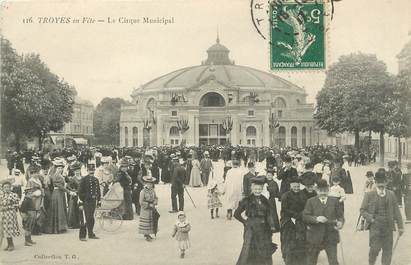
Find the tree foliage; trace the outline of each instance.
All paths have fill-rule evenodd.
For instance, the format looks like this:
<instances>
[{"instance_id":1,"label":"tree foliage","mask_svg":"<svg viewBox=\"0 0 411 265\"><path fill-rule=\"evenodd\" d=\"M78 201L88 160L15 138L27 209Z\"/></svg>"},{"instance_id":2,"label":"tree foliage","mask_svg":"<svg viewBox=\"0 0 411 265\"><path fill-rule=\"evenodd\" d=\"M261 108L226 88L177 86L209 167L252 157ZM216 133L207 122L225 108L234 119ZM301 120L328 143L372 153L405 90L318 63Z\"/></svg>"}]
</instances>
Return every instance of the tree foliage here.
<instances>
[{"instance_id":1,"label":"tree foliage","mask_svg":"<svg viewBox=\"0 0 411 265\"><path fill-rule=\"evenodd\" d=\"M119 98L110 98L106 97L98 104L95 110L94 115L94 123L95 143L103 145L119 145L119 129L120 113L121 105L126 104L126 100Z\"/></svg>"},{"instance_id":2,"label":"tree foliage","mask_svg":"<svg viewBox=\"0 0 411 265\"><path fill-rule=\"evenodd\" d=\"M331 133L353 132L358 133L364 131L370 131L379 132L385 127L386 115L385 107L388 103L392 88L392 78L387 72L385 63L378 60L375 55L371 55L359 53L356 53L340 57L338 62L331 66L327 72L324 86L317 96L317 104L316 111L314 115L320 128L324 129Z\"/></svg>"},{"instance_id":3,"label":"tree foliage","mask_svg":"<svg viewBox=\"0 0 411 265\"><path fill-rule=\"evenodd\" d=\"M21 56L17 54L8 40L2 38L1 44L2 72L1 80L3 92L2 105L2 117L5 135L14 134L17 140L19 146L18 139L24 136L31 137L39 137L40 142L49 131L59 131L64 125L64 123L71 121L74 101L75 89L62 80L56 75L51 72L44 62L42 62L39 55L33 54L29 54Z\"/></svg>"}]
</instances>

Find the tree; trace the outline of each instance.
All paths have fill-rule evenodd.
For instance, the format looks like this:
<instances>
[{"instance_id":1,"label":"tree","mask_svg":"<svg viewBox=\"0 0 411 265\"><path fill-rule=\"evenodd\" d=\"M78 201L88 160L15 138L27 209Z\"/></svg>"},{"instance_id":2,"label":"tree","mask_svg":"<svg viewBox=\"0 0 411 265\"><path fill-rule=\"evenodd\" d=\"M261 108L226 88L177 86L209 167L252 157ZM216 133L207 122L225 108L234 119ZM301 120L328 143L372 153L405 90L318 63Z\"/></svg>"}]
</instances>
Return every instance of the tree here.
<instances>
[{"instance_id":1,"label":"tree","mask_svg":"<svg viewBox=\"0 0 411 265\"><path fill-rule=\"evenodd\" d=\"M411 137L411 69L411 64L408 64L398 75L395 79L394 89L392 92L390 99L390 103L387 108L387 128L386 132L390 135L398 138L398 160L401 165L402 154L401 137Z\"/></svg>"},{"instance_id":2,"label":"tree","mask_svg":"<svg viewBox=\"0 0 411 265\"><path fill-rule=\"evenodd\" d=\"M39 137L39 147L41 148L42 139L51 130L58 131L63 127L65 122L69 122L73 111L74 97L74 89L55 75L51 73L47 66L41 61L39 55L31 54L24 56L18 56L8 40L2 38L1 46L2 62L2 74L1 79L3 91L2 106L2 117L5 134L14 134L16 141L16 149L20 149L20 139L24 136L30 137L35 136Z\"/></svg>"},{"instance_id":3,"label":"tree","mask_svg":"<svg viewBox=\"0 0 411 265\"><path fill-rule=\"evenodd\" d=\"M378 60L375 55L357 53L340 57L338 62L331 66L326 75L326 79L323 87L317 96L317 106L314 116L320 128L327 130L328 133L334 133L351 132L355 134L355 148L359 150L359 133L365 131L384 132L385 112L385 107L387 103L386 95L390 93L391 87L391 79L386 69L385 63Z\"/></svg>"},{"instance_id":4,"label":"tree","mask_svg":"<svg viewBox=\"0 0 411 265\"><path fill-rule=\"evenodd\" d=\"M94 115L94 124L95 140L97 144L106 145L119 145L119 133L118 126L120 119L121 105L126 104L126 100L119 98L110 98L106 97L98 104L95 110Z\"/></svg>"}]
</instances>

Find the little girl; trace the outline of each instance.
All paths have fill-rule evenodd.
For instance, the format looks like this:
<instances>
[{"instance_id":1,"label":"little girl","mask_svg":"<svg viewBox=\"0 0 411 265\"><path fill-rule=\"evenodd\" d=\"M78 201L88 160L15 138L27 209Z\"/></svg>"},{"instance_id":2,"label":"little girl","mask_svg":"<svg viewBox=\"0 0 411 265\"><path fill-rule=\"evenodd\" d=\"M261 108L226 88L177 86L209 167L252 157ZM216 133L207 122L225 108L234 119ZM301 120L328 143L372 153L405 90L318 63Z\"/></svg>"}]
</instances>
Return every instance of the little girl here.
<instances>
[{"instance_id":1,"label":"little girl","mask_svg":"<svg viewBox=\"0 0 411 265\"><path fill-rule=\"evenodd\" d=\"M220 199L220 195L222 195L218 187L218 184L214 177L212 177L209 182L207 187L208 189L208 195L207 193L208 201L208 209L210 209L211 217L211 219L214 219L214 210L215 208L215 218L219 218L218 210L222 207L222 203Z\"/></svg>"},{"instance_id":2,"label":"little girl","mask_svg":"<svg viewBox=\"0 0 411 265\"><path fill-rule=\"evenodd\" d=\"M185 213L181 210L178 214L178 220L174 226L172 237L175 237L178 242L180 251L180 258L184 258L185 254L185 250L186 250L190 247L189 232L191 230L191 226L189 222L187 221Z\"/></svg>"},{"instance_id":3,"label":"little girl","mask_svg":"<svg viewBox=\"0 0 411 265\"><path fill-rule=\"evenodd\" d=\"M332 184L333 184L330 188L330 190L328 196L338 198L342 208L344 211L344 202L346 198L345 189L340 186L341 180L342 179L338 176L334 176L332 179Z\"/></svg>"},{"instance_id":4,"label":"little girl","mask_svg":"<svg viewBox=\"0 0 411 265\"><path fill-rule=\"evenodd\" d=\"M369 192L373 190L375 188L374 175L372 171L367 171L366 173L367 181L366 179L365 185L364 192Z\"/></svg>"}]
</instances>

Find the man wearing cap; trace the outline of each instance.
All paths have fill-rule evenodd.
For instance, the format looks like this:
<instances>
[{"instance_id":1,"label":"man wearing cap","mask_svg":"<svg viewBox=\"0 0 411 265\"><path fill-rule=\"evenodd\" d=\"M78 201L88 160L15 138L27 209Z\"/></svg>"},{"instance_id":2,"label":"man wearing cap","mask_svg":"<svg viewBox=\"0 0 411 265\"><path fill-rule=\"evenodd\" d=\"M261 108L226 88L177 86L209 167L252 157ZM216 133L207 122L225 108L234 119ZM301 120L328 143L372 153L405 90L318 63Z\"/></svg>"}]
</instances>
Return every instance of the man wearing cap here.
<instances>
[{"instance_id":1,"label":"man wearing cap","mask_svg":"<svg viewBox=\"0 0 411 265\"><path fill-rule=\"evenodd\" d=\"M328 197L329 187L327 181L322 179L318 183L317 189L318 195L309 199L306 203L302 217L307 226L306 238L307 244L306 254L307 256L307 265L316 265L320 251L325 249L327 256L329 265L338 265L337 252L337 245L340 240L338 230L342 229L344 222L344 214L339 202L338 199L332 197Z\"/></svg>"},{"instance_id":2,"label":"man wearing cap","mask_svg":"<svg viewBox=\"0 0 411 265\"><path fill-rule=\"evenodd\" d=\"M281 196L286 192L290 190L290 179L291 179L298 176L297 170L293 167L292 166L292 161L291 157L287 156L284 160L284 165L280 170L278 174L278 179L281 180L280 195Z\"/></svg>"},{"instance_id":3,"label":"man wearing cap","mask_svg":"<svg viewBox=\"0 0 411 265\"><path fill-rule=\"evenodd\" d=\"M127 159L123 158L120 162L119 168L119 172L117 174L117 179L123 189L123 199L124 207L123 220L133 220L134 216L133 217L132 202L132 194L131 190L132 180L127 171L128 171L129 167L129 163Z\"/></svg>"},{"instance_id":4,"label":"man wearing cap","mask_svg":"<svg viewBox=\"0 0 411 265\"><path fill-rule=\"evenodd\" d=\"M405 223L411 223L411 162L408 162L406 166L406 172L403 176L404 197L404 207L406 219Z\"/></svg>"},{"instance_id":5,"label":"man wearing cap","mask_svg":"<svg viewBox=\"0 0 411 265\"><path fill-rule=\"evenodd\" d=\"M286 265L297 265L304 264L306 259L305 250L305 237L306 227L302 218L302 214L305 204L304 197L300 190L300 184L297 177L294 177L289 180L290 184L290 190L283 194L281 200L281 216L280 220L281 230L281 247L282 255Z\"/></svg>"},{"instance_id":6,"label":"man wearing cap","mask_svg":"<svg viewBox=\"0 0 411 265\"><path fill-rule=\"evenodd\" d=\"M394 192L387 189L387 179L384 171L378 171L375 175L376 190L365 193L363 201L360 210L361 216L370 224L369 231L369 244L370 248L369 253L369 265L375 265L378 254L382 249L382 265L390 265L392 256L393 246L393 231L395 231L395 225L397 225L399 236L401 236L404 232L403 222L400 210Z\"/></svg>"},{"instance_id":7,"label":"man wearing cap","mask_svg":"<svg viewBox=\"0 0 411 265\"><path fill-rule=\"evenodd\" d=\"M78 191L79 203L79 207L81 214L79 215L84 215L84 218L81 216L80 221L81 223L85 219L86 223L81 225L79 233L79 237L81 241L85 241L88 233L88 239L98 239L98 237L94 234L93 230L95 221L94 216L95 210L97 205L100 204L101 197L99 181L94 175L95 171L95 164L89 162L87 166L88 171L88 175L82 178L80 182Z\"/></svg>"},{"instance_id":8,"label":"man wearing cap","mask_svg":"<svg viewBox=\"0 0 411 265\"><path fill-rule=\"evenodd\" d=\"M248 162L248 164L247 166L249 171L243 176L243 197L245 197L251 194L251 180L252 178L257 176L258 174L255 169L255 165L254 162Z\"/></svg>"},{"instance_id":9,"label":"man wearing cap","mask_svg":"<svg viewBox=\"0 0 411 265\"><path fill-rule=\"evenodd\" d=\"M169 213L175 213L179 211L183 211L184 209L184 184L186 176L186 170L183 165L184 165L184 160L180 159L178 164L174 168L171 180L171 195L172 209ZM178 197L178 206L177 203L177 195Z\"/></svg>"},{"instance_id":10,"label":"man wearing cap","mask_svg":"<svg viewBox=\"0 0 411 265\"><path fill-rule=\"evenodd\" d=\"M210 173L213 169L213 165L211 160L209 157L209 152L207 151L204 152L204 157L201 161L200 163L201 177L204 187L208 185L209 175Z\"/></svg>"}]
</instances>

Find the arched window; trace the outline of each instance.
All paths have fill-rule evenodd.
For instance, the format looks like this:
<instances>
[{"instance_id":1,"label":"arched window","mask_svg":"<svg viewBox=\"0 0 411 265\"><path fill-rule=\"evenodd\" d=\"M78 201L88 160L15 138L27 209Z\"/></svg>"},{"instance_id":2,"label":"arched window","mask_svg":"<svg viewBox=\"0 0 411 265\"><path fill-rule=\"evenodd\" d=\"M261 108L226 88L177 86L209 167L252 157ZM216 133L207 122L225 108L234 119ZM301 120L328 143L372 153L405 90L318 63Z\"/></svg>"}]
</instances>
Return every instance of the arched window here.
<instances>
[{"instance_id":1,"label":"arched window","mask_svg":"<svg viewBox=\"0 0 411 265\"><path fill-rule=\"evenodd\" d=\"M179 144L180 133L179 132L178 128L175 126L173 126L171 127L169 132L170 144L174 146Z\"/></svg>"},{"instance_id":2,"label":"arched window","mask_svg":"<svg viewBox=\"0 0 411 265\"><path fill-rule=\"evenodd\" d=\"M281 126L280 128L279 126L278 133L275 135L277 136L276 139L276 145L278 145L280 147L285 147L286 145L286 131L285 127Z\"/></svg>"},{"instance_id":3,"label":"arched window","mask_svg":"<svg viewBox=\"0 0 411 265\"><path fill-rule=\"evenodd\" d=\"M257 131L255 127L253 126L248 126L246 129L246 137L247 145L255 146L256 145L256 141Z\"/></svg>"},{"instance_id":4,"label":"arched window","mask_svg":"<svg viewBox=\"0 0 411 265\"><path fill-rule=\"evenodd\" d=\"M125 147L128 147L128 127L124 127L125 142Z\"/></svg>"},{"instance_id":5,"label":"arched window","mask_svg":"<svg viewBox=\"0 0 411 265\"><path fill-rule=\"evenodd\" d=\"M138 129L137 127L133 127L132 132L133 146L138 146Z\"/></svg>"},{"instance_id":6,"label":"arched window","mask_svg":"<svg viewBox=\"0 0 411 265\"><path fill-rule=\"evenodd\" d=\"M276 98L272 104L272 107L280 109L285 108L286 108L286 103L284 99L280 97Z\"/></svg>"},{"instance_id":7,"label":"arched window","mask_svg":"<svg viewBox=\"0 0 411 265\"><path fill-rule=\"evenodd\" d=\"M291 129L291 146L292 148L296 148L297 146L297 127L293 126Z\"/></svg>"},{"instance_id":8,"label":"arched window","mask_svg":"<svg viewBox=\"0 0 411 265\"><path fill-rule=\"evenodd\" d=\"M306 127L302 127L302 133L301 131L302 137L302 146L303 148L306 147L307 143L306 138Z\"/></svg>"},{"instance_id":9,"label":"arched window","mask_svg":"<svg viewBox=\"0 0 411 265\"><path fill-rule=\"evenodd\" d=\"M224 98L219 94L215 92L210 92L206 94L202 96L202 97L200 100L200 106L205 107L224 107L226 104Z\"/></svg>"}]
</instances>

